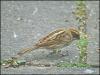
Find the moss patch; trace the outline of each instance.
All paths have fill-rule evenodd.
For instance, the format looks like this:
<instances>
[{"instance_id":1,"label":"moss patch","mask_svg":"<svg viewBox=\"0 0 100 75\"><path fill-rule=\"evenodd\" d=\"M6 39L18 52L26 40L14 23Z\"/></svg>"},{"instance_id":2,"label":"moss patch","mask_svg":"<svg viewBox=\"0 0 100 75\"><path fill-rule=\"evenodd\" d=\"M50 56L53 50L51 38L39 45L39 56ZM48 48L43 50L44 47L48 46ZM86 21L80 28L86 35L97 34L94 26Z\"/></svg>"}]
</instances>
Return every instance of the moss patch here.
<instances>
[{"instance_id":1,"label":"moss patch","mask_svg":"<svg viewBox=\"0 0 100 75\"><path fill-rule=\"evenodd\" d=\"M58 62L57 67L81 67L79 68L84 67L90 67L90 65L88 64L76 63L69 63L65 62L63 63L59 63Z\"/></svg>"}]
</instances>

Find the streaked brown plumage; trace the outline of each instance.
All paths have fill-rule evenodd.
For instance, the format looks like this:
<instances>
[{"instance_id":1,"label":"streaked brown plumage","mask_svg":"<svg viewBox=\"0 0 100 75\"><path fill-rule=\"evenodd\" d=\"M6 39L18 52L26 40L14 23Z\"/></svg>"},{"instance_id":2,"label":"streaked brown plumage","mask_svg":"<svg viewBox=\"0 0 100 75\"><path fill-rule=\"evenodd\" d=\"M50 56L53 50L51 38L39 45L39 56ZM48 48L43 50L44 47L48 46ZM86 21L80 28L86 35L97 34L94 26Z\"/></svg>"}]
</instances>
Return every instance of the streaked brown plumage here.
<instances>
[{"instance_id":1,"label":"streaked brown plumage","mask_svg":"<svg viewBox=\"0 0 100 75\"><path fill-rule=\"evenodd\" d=\"M52 32L38 41L32 48L28 48L22 49L23 50L19 52L16 57L18 57L24 54L33 50L35 50L39 48L45 48L50 50L51 49L52 50L63 47L70 44L73 40L78 39L79 39L79 31L77 29L73 28L65 29L67 28L60 28L62 29L58 29Z\"/></svg>"}]
</instances>

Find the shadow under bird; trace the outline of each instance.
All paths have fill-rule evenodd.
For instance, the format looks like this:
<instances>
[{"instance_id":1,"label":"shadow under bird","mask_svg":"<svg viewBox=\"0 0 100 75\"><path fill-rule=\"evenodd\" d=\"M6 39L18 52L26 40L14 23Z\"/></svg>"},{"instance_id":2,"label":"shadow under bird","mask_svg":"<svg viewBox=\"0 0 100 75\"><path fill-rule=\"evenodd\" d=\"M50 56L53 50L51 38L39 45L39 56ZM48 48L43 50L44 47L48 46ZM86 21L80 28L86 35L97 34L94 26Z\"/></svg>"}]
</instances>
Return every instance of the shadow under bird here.
<instances>
[{"instance_id":1,"label":"shadow under bird","mask_svg":"<svg viewBox=\"0 0 100 75\"><path fill-rule=\"evenodd\" d=\"M19 53L16 53L18 54L14 57L11 58L16 58L16 59L23 55L24 54L28 52L42 48L49 50L53 50L51 51L56 52L57 49L70 45L72 41L79 39L80 35L79 36L79 31L75 28L68 28L70 29L65 28L62 28L58 29L50 33L46 36L42 38L34 45L32 46L34 47L22 49Z\"/></svg>"}]
</instances>

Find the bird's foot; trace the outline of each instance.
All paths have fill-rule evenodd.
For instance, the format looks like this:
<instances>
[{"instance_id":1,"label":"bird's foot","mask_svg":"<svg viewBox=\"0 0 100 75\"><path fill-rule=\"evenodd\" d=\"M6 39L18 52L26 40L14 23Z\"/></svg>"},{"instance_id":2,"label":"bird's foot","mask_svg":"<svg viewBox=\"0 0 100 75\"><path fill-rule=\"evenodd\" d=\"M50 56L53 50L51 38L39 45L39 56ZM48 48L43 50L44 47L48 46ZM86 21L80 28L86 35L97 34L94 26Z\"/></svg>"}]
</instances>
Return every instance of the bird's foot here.
<instances>
[{"instance_id":1,"label":"bird's foot","mask_svg":"<svg viewBox=\"0 0 100 75\"><path fill-rule=\"evenodd\" d=\"M56 53L53 52L50 52L47 56L48 57Z\"/></svg>"},{"instance_id":2,"label":"bird's foot","mask_svg":"<svg viewBox=\"0 0 100 75\"><path fill-rule=\"evenodd\" d=\"M50 54L50 56L56 54L58 54L62 51L60 50L55 50L51 52L47 55L47 58Z\"/></svg>"},{"instance_id":3,"label":"bird's foot","mask_svg":"<svg viewBox=\"0 0 100 75\"><path fill-rule=\"evenodd\" d=\"M69 56L69 54L67 50L66 52L58 54L60 55L60 57Z\"/></svg>"}]
</instances>

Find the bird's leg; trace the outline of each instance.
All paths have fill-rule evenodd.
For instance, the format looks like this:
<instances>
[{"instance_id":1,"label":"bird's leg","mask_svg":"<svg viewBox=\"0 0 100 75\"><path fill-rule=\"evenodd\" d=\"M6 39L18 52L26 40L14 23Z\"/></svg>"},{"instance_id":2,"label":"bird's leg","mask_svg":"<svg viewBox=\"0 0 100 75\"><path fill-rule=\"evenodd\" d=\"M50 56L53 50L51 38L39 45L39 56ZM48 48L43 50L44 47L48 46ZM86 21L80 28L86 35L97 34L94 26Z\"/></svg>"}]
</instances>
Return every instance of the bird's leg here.
<instances>
[{"instance_id":1,"label":"bird's leg","mask_svg":"<svg viewBox=\"0 0 100 75\"><path fill-rule=\"evenodd\" d=\"M55 49L54 52L56 54L60 53L61 51L61 49Z\"/></svg>"},{"instance_id":2,"label":"bird's leg","mask_svg":"<svg viewBox=\"0 0 100 75\"><path fill-rule=\"evenodd\" d=\"M51 51L49 55L58 54L62 51L59 49L53 49L52 53ZM48 56L48 55L47 54L47 56Z\"/></svg>"},{"instance_id":3,"label":"bird's leg","mask_svg":"<svg viewBox=\"0 0 100 75\"><path fill-rule=\"evenodd\" d=\"M66 52L62 53L60 53L61 58L62 57L65 56L69 56L69 54L67 50Z\"/></svg>"},{"instance_id":4,"label":"bird's leg","mask_svg":"<svg viewBox=\"0 0 100 75\"><path fill-rule=\"evenodd\" d=\"M61 49L63 48L56 48L58 49L54 49L52 53L53 54L58 54L62 57L65 56L69 56L69 55L68 51L64 51L62 54Z\"/></svg>"}]
</instances>

